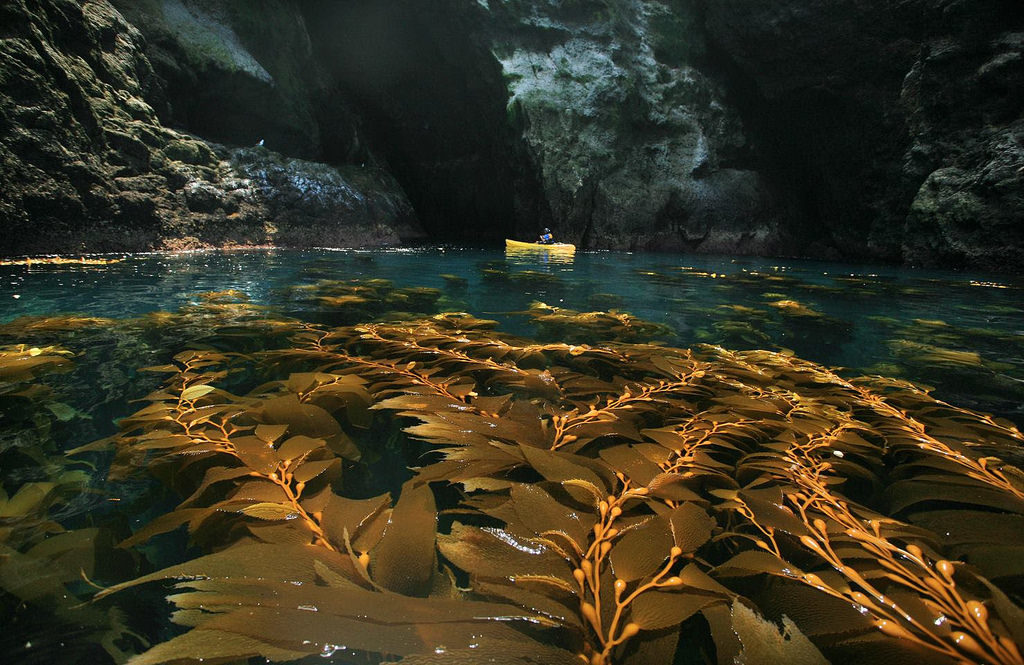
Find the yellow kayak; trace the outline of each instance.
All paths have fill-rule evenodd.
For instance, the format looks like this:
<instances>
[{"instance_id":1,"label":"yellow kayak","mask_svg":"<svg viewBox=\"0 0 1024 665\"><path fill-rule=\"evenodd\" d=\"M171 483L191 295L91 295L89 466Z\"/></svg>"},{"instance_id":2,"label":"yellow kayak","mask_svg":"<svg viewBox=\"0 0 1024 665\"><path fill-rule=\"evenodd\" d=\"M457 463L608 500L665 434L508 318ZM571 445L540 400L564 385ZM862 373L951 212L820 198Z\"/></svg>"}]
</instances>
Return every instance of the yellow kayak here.
<instances>
[{"instance_id":1,"label":"yellow kayak","mask_svg":"<svg viewBox=\"0 0 1024 665\"><path fill-rule=\"evenodd\" d=\"M532 242L524 242L508 239L506 239L506 250L531 250L550 251L575 252L575 245L567 243L562 243L544 244Z\"/></svg>"}]
</instances>

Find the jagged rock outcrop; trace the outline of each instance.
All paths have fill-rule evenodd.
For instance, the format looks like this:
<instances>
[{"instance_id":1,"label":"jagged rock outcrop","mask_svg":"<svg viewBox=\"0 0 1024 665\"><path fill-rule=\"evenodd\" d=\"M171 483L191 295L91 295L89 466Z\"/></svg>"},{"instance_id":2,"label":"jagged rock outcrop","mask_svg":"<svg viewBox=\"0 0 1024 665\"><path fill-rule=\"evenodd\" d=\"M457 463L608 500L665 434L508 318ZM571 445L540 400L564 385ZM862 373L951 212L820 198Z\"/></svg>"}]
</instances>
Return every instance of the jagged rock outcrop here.
<instances>
[{"instance_id":1,"label":"jagged rock outcrop","mask_svg":"<svg viewBox=\"0 0 1024 665\"><path fill-rule=\"evenodd\" d=\"M321 138L313 91L322 87L320 68L315 61L305 21L295 2L276 0L263 1L231 0L110 0L126 19L146 37L145 53L155 72L146 84L145 95L165 125L184 129L218 143L248 146L263 140L269 148L290 156L308 159L320 158Z\"/></svg>"},{"instance_id":2,"label":"jagged rock outcrop","mask_svg":"<svg viewBox=\"0 0 1024 665\"><path fill-rule=\"evenodd\" d=\"M909 182L921 182L910 208L903 243L906 259L918 264L1024 270L1024 21L1018 20L1015 30L1000 31L971 40L937 36L927 41L904 81L901 98L907 111L911 141L904 167Z\"/></svg>"},{"instance_id":3,"label":"jagged rock outcrop","mask_svg":"<svg viewBox=\"0 0 1024 665\"><path fill-rule=\"evenodd\" d=\"M811 226L822 244L849 258L873 258L929 265L1024 271L1024 205L1024 155L1021 148L1024 96L1021 39L1024 17L1016 0L906 0L890 3L849 0L701 0L713 56L710 60L729 78L753 141L760 146L766 169L779 191L788 194L797 224Z\"/></svg>"},{"instance_id":4,"label":"jagged rock outcrop","mask_svg":"<svg viewBox=\"0 0 1024 665\"><path fill-rule=\"evenodd\" d=\"M690 250L706 252L777 253L788 243L773 198L761 175L746 164L747 142L741 118L725 101L723 88L694 66L704 47L697 18L686 3L668 0L582 1L566 2L495 1L484 3L492 49L501 63L509 87L509 118L521 132L540 173L555 232L563 238L597 248Z\"/></svg>"},{"instance_id":5,"label":"jagged rock outcrop","mask_svg":"<svg viewBox=\"0 0 1024 665\"><path fill-rule=\"evenodd\" d=\"M0 242L0 253L179 247L235 243L378 244L424 237L461 242L494 242L506 237L530 238L543 226L586 247L811 256L1024 271L1024 24L1018 0L712 0L392 0L11 0L0 7L0 210L10 230Z\"/></svg>"},{"instance_id":6,"label":"jagged rock outcrop","mask_svg":"<svg viewBox=\"0 0 1024 665\"><path fill-rule=\"evenodd\" d=\"M376 167L344 166L336 167L317 162L280 157L277 153L259 147L231 150L230 166L254 192L268 221L274 227L269 232L275 244L302 247L318 246L335 247L396 245L423 236L418 220L403 190L389 173Z\"/></svg>"},{"instance_id":7,"label":"jagged rock outcrop","mask_svg":"<svg viewBox=\"0 0 1024 665\"><path fill-rule=\"evenodd\" d=\"M5 222L0 254L149 249L244 243L307 244L392 243L422 234L400 186L372 165L363 175L289 159L263 150L259 161L243 151L215 150L203 140L165 126L146 98L160 95L161 86L143 49L144 39L106 0L13 0L0 6L0 24L5 26L0 45L0 214Z\"/></svg>"}]
</instances>

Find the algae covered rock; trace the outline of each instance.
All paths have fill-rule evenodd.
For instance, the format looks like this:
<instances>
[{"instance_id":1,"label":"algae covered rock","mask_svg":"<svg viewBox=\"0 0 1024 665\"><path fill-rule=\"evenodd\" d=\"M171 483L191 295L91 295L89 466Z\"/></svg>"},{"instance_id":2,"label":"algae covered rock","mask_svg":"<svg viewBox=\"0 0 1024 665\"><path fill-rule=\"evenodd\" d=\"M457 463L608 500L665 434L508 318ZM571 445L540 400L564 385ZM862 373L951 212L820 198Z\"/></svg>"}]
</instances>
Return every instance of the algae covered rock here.
<instances>
[{"instance_id":1,"label":"algae covered rock","mask_svg":"<svg viewBox=\"0 0 1024 665\"><path fill-rule=\"evenodd\" d=\"M1019 124L1024 116L1022 49L1024 16L1015 0L981 0L969 3L934 0L876 3L851 0L718 0L704 3L707 36L719 61L733 70L730 79L745 116L758 121L747 126L751 141L759 145L767 172L791 202L798 245L820 255L829 246L841 256L866 257L919 264L1011 270L1024 269L1024 239L1019 222L1024 206Z\"/></svg>"},{"instance_id":2,"label":"algae covered rock","mask_svg":"<svg viewBox=\"0 0 1024 665\"><path fill-rule=\"evenodd\" d=\"M216 162L216 157L212 150L202 142L188 139L176 139L169 142L163 149L164 156L168 159L194 165L210 165Z\"/></svg>"},{"instance_id":3,"label":"algae covered rock","mask_svg":"<svg viewBox=\"0 0 1024 665\"><path fill-rule=\"evenodd\" d=\"M118 234L113 228L134 222L135 205L120 199L112 177L137 175L150 168L150 148L141 137L140 125L156 119L141 99L140 79L151 71L139 48L142 36L105 2L34 1L5 2L0 19L6 27L0 46L0 155L5 170L0 183L0 211L8 224L1 251L67 251L69 239L88 237L90 246L99 249ZM156 235L146 223L137 225L139 235Z\"/></svg>"},{"instance_id":4,"label":"algae covered rock","mask_svg":"<svg viewBox=\"0 0 1024 665\"><path fill-rule=\"evenodd\" d=\"M276 243L293 246L326 246L395 244L424 237L413 210L400 186L388 173L375 168L333 167L320 163L282 157L263 148L236 149L231 155L232 169L250 182L274 227L273 236Z\"/></svg>"},{"instance_id":5,"label":"algae covered rock","mask_svg":"<svg viewBox=\"0 0 1024 665\"><path fill-rule=\"evenodd\" d=\"M6 223L0 250L3 254L138 250L248 243L380 244L415 235L419 229L401 190L388 179L346 181L346 193L352 201L371 202L372 214L357 205L337 206L337 197L297 206L283 215L272 181L254 180L235 170L226 149L165 125L155 109L167 100L164 62L155 70L147 56L147 39L106 0L16 0L0 6L0 22L6 27L0 46L0 212ZM238 72L260 79L259 71L289 72L285 66L270 62L264 71L255 56L236 49L239 38L211 17L220 16L210 4L203 12L171 0L161 3L133 3L134 15L158 14L168 21L192 21L190 28L179 26L178 37L194 46L201 37L205 46L183 60L205 72L230 55ZM329 169L288 163L266 151L269 159L279 159L282 178L303 183L304 190L336 191L339 176ZM271 104L252 104L270 116L282 117L290 132L300 126ZM289 93L288 78L283 75L263 82ZM242 20L244 4L226 3L219 11L234 8L233 20ZM209 116L230 119L230 109ZM273 219L282 216L281 235ZM362 229L366 223L376 230L371 234ZM296 129L294 136L311 136Z\"/></svg>"},{"instance_id":6,"label":"algae covered rock","mask_svg":"<svg viewBox=\"0 0 1024 665\"><path fill-rule=\"evenodd\" d=\"M113 0L113 4L146 36L145 51L156 73L147 92L164 123L184 128L209 140L236 145L253 145L262 139L276 151L312 159L319 151L319 130L309 90L319 85L318 68L311 59L312 51L303 18L294 3L238 0L155 0L148 2Z\"/></svg>"},{"instance_id":7,"label":"algae covered rock","mask_svg":"<svg viewBox=\"0 0 1024 665\"><path fill-rule=\"evenodd\" d=\"M1007 270L1024 268L1024 228L1020 222L1024 207L1024 29L1016 32L1002 32L987 40L965 42L939 37L927 42L903 84L902 99L907 109L912 141L905 162L905 171L921 183L910 208L904 245L905 256L913 263L961 267L974 266Z\"/></svg>"}]
</instances>

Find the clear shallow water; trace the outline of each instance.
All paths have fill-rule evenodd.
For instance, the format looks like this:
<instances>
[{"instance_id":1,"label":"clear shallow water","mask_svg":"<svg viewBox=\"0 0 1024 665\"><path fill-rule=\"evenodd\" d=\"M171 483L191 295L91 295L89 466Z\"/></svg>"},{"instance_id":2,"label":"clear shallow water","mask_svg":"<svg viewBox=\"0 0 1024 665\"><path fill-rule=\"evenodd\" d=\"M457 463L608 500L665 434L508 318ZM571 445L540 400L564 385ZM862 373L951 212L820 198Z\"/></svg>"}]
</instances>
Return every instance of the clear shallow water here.
<instances>
[{"instance_id":1,"label":"clear shallow water","mask_svg":"<svg viewBox=\"0 0 1024 665\"><path fill-rule=\"evenodd\" d=\"M343 316L349 307L362 312L367 305L331 299L327 283L386 279L398 287L427 287L441 291L436 310L465 312L499 321L499 330L550 341L601 344L593 332L523 314L536 303L578 311L620 311L658 325L636 328L635 341L673 345L716 344L735 349L789 349L801 357L857 375L871 372L934 385L938 396L953 403L1024 422L1024 310L1020 277L915 271L831 263L612 253L579 253L574 258L458 249L395 251L256 251L132 256L106 266L44 265L0 267L0 345L59 346L74 354L70 372L41 375L44 391L20 393L24 386L9 387L0 374L0 480L8 496L33 483L56 483L60 499L42 506L44 519L23 519L10 507L2 516L22 541L8 541L23 554L64 527L79 533L101 523L122 537L170 510L181 499L144 473L108 479L109 458L63 461L62 451L113 434L117 420L141 408L140 400L159 387L162 376L138 371L140 367L166 364L180 350L206 344L203 325L219 303L199 294L232 290L266 309L267 321L286 317L330 325L355 322ZM66 626L60 602L52 615L8 602L2 615L15 638L3 651L16 662L108 662L77 615ZM161 538L139 548L134 563L124 550L83 566L96 580L122 580L196 556L182 538ZM394 458L388 449L368 472L346 468L345 493L358 498L398 489L417 459ZM150 640L170 636L160 589L142 589L134 622L147 624ZM84 599L94 590L83 581L69 547L67 588ZM52 571L32 569L20 570L28 580L46 580ZM214 347L230 350L231 336L221 334ZM108 320L77 325L73 317L98 317ZM187 317L161 317L157 312L190 311ZM251 385L260 381L249 375L235 385Z\"/></svg>"},{"instance_id":2,"label":"clear shallow water","mask_svg":"<svg viewBox=\"0 0 1024 665\"><path fill-rule=\"evenodd\" d=\"M914 270L829 262L608 252L578 253L574 257L529 253L511 256L494 250L436 249L308 251L274 250L137 255L108 266L1 266L0 323L21 317L61 314L125 318L197 303L196 293L236 289L254 302L297 313L285 288L333 280L389 279L399 287L435 287L445 292L441 307L499 320L501 330L532 336L543 335L521 312L536 302L579 311L618 310L671 328L660 340L676 347L708 342L738 349L790 349L803 358L856 373L877 373L919 381L936 388L941 398L1023 422L1024 410L1024 280L1013 276Z\"/></svg>"}]
</instances>

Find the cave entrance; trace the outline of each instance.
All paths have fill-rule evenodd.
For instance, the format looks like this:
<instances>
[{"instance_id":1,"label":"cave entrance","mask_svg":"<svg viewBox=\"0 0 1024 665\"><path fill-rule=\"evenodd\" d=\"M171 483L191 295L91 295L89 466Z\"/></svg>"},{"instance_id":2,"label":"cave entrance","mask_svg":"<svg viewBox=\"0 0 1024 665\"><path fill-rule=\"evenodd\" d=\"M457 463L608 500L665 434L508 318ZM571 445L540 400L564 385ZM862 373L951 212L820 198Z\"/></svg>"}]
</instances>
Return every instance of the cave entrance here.
<instances>
[{"instance_id":1,"label":"cave entrance","mask_svg":"<svg viewBox=\"0 0 1024 665\"><path fill-rule=\"evenodd\" d=\"M305 5L306 19L313 46L335 86L325 99L321 124L326 161L352 161L351 136L331 136L331 116L345 99L358 119L358 130L367 144L363 158L382 160L403 186L431 240L464 244L493 244L517 235L518 227L534 227L540 192L532 167L506 114L507 95L501 68L485 44L474 40L473 10L412 1L381 3L374 0L313 0Z\"/></svg>"}]
</instances>

